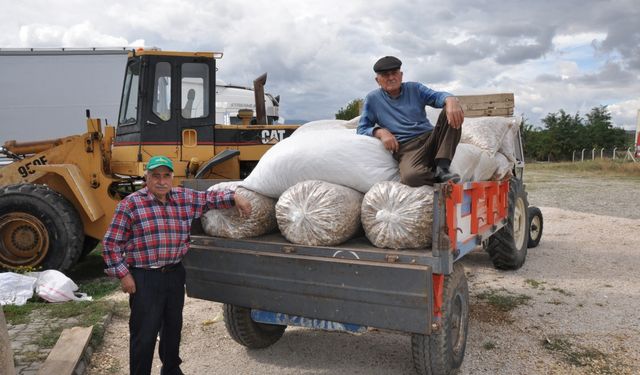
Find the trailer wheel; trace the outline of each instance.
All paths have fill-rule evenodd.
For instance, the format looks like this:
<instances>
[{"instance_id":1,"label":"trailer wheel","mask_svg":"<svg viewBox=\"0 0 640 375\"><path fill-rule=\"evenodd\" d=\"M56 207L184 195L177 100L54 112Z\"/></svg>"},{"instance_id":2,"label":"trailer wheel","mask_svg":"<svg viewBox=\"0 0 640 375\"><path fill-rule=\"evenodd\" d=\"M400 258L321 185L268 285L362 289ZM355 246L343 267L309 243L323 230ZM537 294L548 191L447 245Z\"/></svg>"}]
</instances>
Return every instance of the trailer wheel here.
<instances>
[{"instance_id":1,"label":"trailer wheel","mask_svg":"<svg viewBox=\"0 0 640 375\"><path fill-rule=\"evenodd\" d=\"M45 185L25 184L16 184L0 188L0 268L9 269L15 269L21 267L29 267L47 269L55 269L64 272L76 263L81 253L84 239L83 229L79 215L69 201L62 196Z\"/></svg>"},{"instance_id":2,"label":"trailer wheel","mask_svg":"<svg viewBox=\"0 0 640 375\"><path fill-rule=\"evenodd\" d=\"M231 337L238 343L250 349L259 349L268 347L278 341L282 336L287 326L266 324L254 322L251 318L251 309L228 304L225 304L223 312L226 328Z\"/></svg>"},{"instance_id":3,"label":"trailer wheel","mask_svg":"<svg viewBox=\"0 0 640 375\"><path fill-rule=\"evenodd\" d=\"M528 210L529 220L529 231L528 248L533 248L537 247L541 239L543 230L543 217L541 211L538 207L533 206L529 206Z\"/></svg>"},{"instance_id":4,"label":"trailer wheel","mask_svg":"<svg viewBox=\"0 0 640 375\"><path fill-rule=\"evenodd\" d=\"M499 269L508 269L512 270L519 269L524 263L526 259L529 230L528 229L528 214L527 210L528 204L526 195L523 185L519 180L512 178L510 182L510 189L508 197L509 201L507 224L492 236L488 240L486 250L489 254L495 267Z\"/></svg>"},{"instance_id":5,"label":"trailer wheel","mask_svg":"<svg viewBox=\"0 0 640 375\"><path fill-rule=\"evenodd\" d=\"M461 366L464 357L467 339L469 316L469 292L463 266L455 262L453 274L445 277L442 312L442 325L440 331L431 335L417 334L412 334L412 353L414 366L418 374L423 375L448 374Z\"/></svg>"}]
</instances>

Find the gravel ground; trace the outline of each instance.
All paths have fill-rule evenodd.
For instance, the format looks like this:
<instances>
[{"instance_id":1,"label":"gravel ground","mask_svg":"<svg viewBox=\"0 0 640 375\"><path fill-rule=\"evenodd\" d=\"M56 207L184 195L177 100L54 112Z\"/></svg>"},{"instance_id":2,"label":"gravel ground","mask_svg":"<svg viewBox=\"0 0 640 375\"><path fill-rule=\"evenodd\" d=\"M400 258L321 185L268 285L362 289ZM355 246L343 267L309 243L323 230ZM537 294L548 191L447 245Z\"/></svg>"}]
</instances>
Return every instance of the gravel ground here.
<instances>
[{"instance_id":1,"label":"gravel ground","mask_svg":"<svg viewBox=\"0 0 640 375\"><path fill-rule=\"evenodd\" d=\"M601 180L536 171L526 174L530 203L541 207L545 224L542 240L537 248L530 249L527 261L520 270L508 272L494 270L486 252L478 250L468 255L463 261L468 277L471 296L471 318L465 358L459 373L466 374L640 374L640 280L637 276L640 260L637 250L640 246L640 180L620 179ZM226 333L219 304L187 298L182 342L183 372L192 374L413 374L409 335L373 330L358 335L289 328L281 340L265 350L249 351L235 343ZM128 367L128 337L126 317L115 317L108 328L103 346L94 353L88 374L126 374ZM514 309L501 309L500 301L516 303ZM154 374L159 374L160 362L156 357ZM117 293L112 298L124 298L123 294Z\"/></svg>"}]
</instances>

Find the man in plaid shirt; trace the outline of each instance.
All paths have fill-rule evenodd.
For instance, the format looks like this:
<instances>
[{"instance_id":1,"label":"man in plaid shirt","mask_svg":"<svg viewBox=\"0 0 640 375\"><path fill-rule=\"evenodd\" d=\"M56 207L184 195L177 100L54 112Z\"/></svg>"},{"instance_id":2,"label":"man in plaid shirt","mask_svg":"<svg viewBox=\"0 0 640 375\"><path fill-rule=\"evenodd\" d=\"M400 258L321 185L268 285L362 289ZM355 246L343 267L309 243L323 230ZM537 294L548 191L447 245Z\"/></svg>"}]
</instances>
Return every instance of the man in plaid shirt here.
<instances>
[{"instance_id":1,"label":"man in plaid shirt","mask_svg":"<svg viewBox=\"0 0 640 375\"><path fill-rule=\"evenodd\" d=\"M248 217L251 213L251 205L247 199L229 190L219 191L200 191L172 186L173 176L173 163L168 157L154 156L149 161L146 168L146 187L128 196L118 204L111 224L103 240L103 256L106 264L105 271L108 275L120 278L122 291L129 294L129 303L131 311L129 323L130 337L130 374L150 374L156 338L160 333L159 355L163 365L161 374L181 374L179 351L184 300L185 271L181 262L189 247L189 238L192 220L199 217L208 209L237 207L241 217Z\"/></svg>"}]
</instances>

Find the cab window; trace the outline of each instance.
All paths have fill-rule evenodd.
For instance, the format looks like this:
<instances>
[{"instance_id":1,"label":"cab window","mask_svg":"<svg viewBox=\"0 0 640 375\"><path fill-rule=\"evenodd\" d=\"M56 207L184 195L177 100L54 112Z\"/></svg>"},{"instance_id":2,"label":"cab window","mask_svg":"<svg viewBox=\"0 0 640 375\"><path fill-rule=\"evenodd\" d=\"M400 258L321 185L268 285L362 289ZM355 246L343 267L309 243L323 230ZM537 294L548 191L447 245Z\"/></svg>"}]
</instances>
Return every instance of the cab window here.
<instances>
[{"instance_id":1,"label":"cab window","mask_svg":"<svg viewBox=\"0 0 640 375\"><path fill-rule=\"evenodd\" d=\"M152 109L153 113L163 121L167 121L171 119L171 65L167 62L161 62L157 64L156 63L154 81L154 99Z\"/></svg>"},{"instance_id":2,"label":"cab window","mask_svg":"<svg viewBox=\"0 0 640 375\"><path fill-rule=\"evenodd\" d=\"M209 65L201 63L184 63L181 68L181 89L182 117L186 119L204 118L209 116Z\"/></svg>"}]
</instances>

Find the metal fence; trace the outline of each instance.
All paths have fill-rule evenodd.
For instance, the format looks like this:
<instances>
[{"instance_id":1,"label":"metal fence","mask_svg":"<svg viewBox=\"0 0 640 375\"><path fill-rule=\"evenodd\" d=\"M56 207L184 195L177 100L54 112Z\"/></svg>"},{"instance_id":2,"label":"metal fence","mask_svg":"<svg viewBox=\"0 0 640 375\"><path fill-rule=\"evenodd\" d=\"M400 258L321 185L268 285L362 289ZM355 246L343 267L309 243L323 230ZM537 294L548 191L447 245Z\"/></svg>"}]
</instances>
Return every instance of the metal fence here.
<instances>
[{"instance_id":1,"label":"metal fence","mask_svg":"<svg viewBox=\"0 0 640 375\"><path fill-rule=\"evenodd\" d=\"M638 162L640 161L634 154L631 147L625 148L616 148L611 149L599 148L586 149L578 150L574 150L572 154L572 162L581 162L587 160L605 159L622 160L628 160L634 162Z\"/></svg>"}]
</instances>

